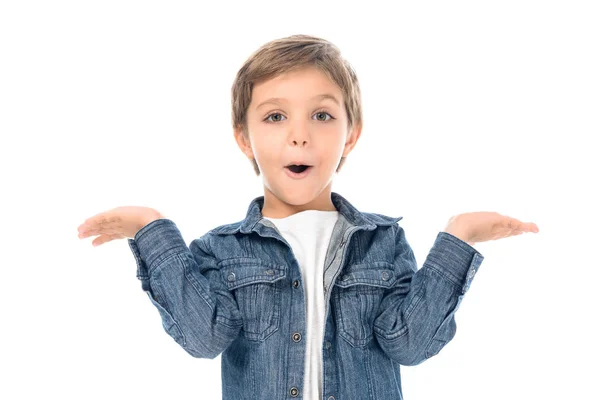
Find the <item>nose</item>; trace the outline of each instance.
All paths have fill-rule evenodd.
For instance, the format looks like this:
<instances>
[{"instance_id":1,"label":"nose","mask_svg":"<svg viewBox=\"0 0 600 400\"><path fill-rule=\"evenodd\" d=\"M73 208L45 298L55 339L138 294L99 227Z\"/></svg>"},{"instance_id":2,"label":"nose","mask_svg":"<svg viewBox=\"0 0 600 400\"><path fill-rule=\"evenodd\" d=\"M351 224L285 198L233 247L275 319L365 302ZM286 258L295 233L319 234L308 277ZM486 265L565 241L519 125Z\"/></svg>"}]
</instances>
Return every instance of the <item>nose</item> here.
<instances>
[{"instance_id":1,"label":"nose","mask_svg":"<svg viewBox=\"0 0 600 400\"><path fill-rule=\"evenodd\" d=\"M302 142L302 146L304 146L307 142L308 141L304 140ZM297 145L298 141L294 140L293 141L294 145Z\"/></svg>"},{"instance_id":2,"label":"nose","mask_svg":"<svg viewBox=\"0 0 600 400\"><path fill-rule=\"evenodd\" d=\"M289 139L291 143L291 145L295 146L299 145L304 147L308 142L309 133L308 131L308 127L304 121L299 121L296 123L291 125L291 130L289 135Z\"/></svg>"}]
</instances>

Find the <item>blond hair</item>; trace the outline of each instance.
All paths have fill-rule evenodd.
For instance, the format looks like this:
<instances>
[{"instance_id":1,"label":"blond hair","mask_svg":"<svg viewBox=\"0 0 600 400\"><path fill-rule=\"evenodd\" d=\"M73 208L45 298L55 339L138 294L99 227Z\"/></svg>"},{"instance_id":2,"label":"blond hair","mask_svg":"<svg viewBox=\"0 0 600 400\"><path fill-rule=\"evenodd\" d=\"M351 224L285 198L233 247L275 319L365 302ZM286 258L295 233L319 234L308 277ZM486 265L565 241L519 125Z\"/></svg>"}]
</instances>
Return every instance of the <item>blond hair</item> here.
<instances>
[{"instance_id":1,"label":"blond hair","mask_svg":"<svg viewBox=\"0 0 600 400\"><path fill-rule=\"evenodd\" d=\"M238 72L231 89L232 115L232 122L234 130L241 129L244 136L248 139L247 111L252 99L252 92L254 84L274 78L280 74L305 67L313 66L318 68L337 84L342 91L348 122L348 130L362 124L361 92L356 74L349 62L342 57L339 49L332 43L324 39L312 36L298 34L268 42L255 51L246 61ZM257 177L261 173L255 160L251 159ZM338 172L345 161L346 157L342 157L335 172Z\"/></svg>"}]
</instances>

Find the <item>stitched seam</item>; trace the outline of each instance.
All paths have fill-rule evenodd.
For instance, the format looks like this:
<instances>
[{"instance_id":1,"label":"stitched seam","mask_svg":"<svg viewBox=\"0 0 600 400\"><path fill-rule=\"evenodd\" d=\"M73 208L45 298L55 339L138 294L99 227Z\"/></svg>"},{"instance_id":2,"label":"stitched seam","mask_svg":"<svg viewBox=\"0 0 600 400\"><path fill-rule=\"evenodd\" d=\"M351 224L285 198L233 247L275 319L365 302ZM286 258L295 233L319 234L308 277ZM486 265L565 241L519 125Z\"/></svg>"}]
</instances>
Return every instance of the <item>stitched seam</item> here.
<instances>
[{"instance_id":1,"label":"stitched seam","mask_svg":"<svg viewBox=\"0 0 600 400\"><path fill-rule=\"evenodd\" d=\"M443 278L443 280L449 283L458 290L462 289L462 285L456 282L451 278L450 279L450 275L444 272L436 267L434 267L430 264L429 263L427 267L429 271L433 271Z\"/></svg>"}]
</instances>

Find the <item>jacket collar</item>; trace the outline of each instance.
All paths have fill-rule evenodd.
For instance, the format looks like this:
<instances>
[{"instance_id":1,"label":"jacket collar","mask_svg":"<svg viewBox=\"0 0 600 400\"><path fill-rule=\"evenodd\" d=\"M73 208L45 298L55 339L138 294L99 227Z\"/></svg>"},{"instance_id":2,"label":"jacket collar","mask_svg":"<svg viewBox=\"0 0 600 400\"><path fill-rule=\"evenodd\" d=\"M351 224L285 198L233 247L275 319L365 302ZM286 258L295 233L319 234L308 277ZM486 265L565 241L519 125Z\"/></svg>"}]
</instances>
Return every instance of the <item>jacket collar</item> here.
<instances>
[{"instance_id":1,"label":"jacket collar","mask_svg":"<svg viewBox=\"0 0 600 400\"><path fill-rule=\"evenodd\" d=\"M392 225L404 217L397 217L391 217L375 213L362 212L355 208L349 201L339 194L331 191L331 200L338 212L344 216L351 224L360 228L371 230L375 229L379 225ZM260 196L253 199L248 208L246 216L243 220L230 224L220 226L211 230L210 233L217 234L233 234L239 232L246 234L252 232L263 217L261 211L264 204L264 196Z\"/></svg>"}]
</instances>

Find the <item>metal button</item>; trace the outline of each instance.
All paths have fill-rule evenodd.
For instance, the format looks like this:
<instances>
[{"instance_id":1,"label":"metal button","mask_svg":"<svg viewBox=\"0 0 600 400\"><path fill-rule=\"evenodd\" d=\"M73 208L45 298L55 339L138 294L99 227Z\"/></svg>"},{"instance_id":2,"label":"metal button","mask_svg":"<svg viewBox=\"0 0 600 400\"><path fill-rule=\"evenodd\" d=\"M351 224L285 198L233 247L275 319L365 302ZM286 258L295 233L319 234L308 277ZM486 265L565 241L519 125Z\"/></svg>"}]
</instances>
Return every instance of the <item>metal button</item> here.
<instances>
[{"instance_id":1,"label":"metal button","mask_svg":"<svg viewBox=\"0 0 600 400\"><path fill-rule=\"evenodd\" d=\"M299 286L299 282L298 280L294 280L293 283L293 287L296 288Z\"/></svg>"},{"instance_id":2,"label":"metal button","mask_svg":"<svg viewBox=\"0 0 600 400\"><path fill-rule=\"evenodd\" d=\"M292 336L293 341L295 342L299 342L301 339L301 334L296 332Z\"/></svg>"},{"instance_id":3,"label":"metal button","mask_svg":"<svg viewBox=\"0 0 600 400\"><path fill-rule=\"evenodd\" d=\"M290 395L293 397L297 397L299 393L299 389L298 391L297 387L291 387L290 390Z\"/></svg>"},{"instance_id":4,"label":"metal button","mask_svg":"<svg viewBox=\"0 0 600 400\"><path fill-rule=\"evenodd\" d=\"M331 347L331 343L328 341L326 341L325 344L325 348L328 349Z\"/></svg>"},{"instance_id":5,"label":"metal button","mask_svg":"<svg viewBox=\"0 0 600 400\"><path fill-rule=\"evenodd\" d=\"M329 400L335 400L335 397L334 396L330 396L326 399Z\"/></svg>"},{"instance_id":6,"label":"metal button","mask_svg":"<svg viewBox=\"0 0 600 400\"><path fill-rule=\"evenodd\" d=\"M388 280L390 276L389 272L387 271L383 271L381 274L382 279L384 280Z\"/></svg>"},{"instance_id":7,"label":"metal button","mask_svg":"<svg viewBox=\"0 0 600 400\"><path fill-rule=\"evenodd\" d=\"M230 274L229 272L228 278L227 278L230 282L235 280L235 275L232 271Z\"/></svg>"}]
</instances>

